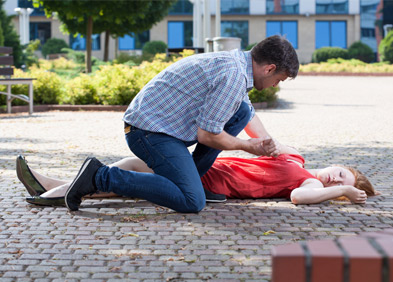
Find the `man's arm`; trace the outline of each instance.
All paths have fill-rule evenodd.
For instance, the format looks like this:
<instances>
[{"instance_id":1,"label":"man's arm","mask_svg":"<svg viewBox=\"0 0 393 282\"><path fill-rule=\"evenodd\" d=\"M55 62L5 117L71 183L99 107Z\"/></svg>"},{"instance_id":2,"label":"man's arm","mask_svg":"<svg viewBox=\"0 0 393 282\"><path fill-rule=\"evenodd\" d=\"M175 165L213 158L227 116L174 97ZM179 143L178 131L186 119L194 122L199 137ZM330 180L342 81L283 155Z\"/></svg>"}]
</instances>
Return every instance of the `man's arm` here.
<instances>
[{"instance_id":1,"label":"man's arm","mask_svg":"<svg viewBox=\"0 0 393 282\"><path fill-rule=\"evenodd\" d=\"M256 138L271 139L270 135L268 133L260 120L257 115L255 115L248 124L245 129L246 133L252 138ZM280 154L300 154L296 149L282 144L277 141L278 140L272 139L273 144L270 145L275 146L276 150L272 150L272 156L276 156ZM268 139L266 142L269 143Z\"/></svg>"},{"instance_id":2,"label":"man's arm","mask_svg":"<svg viewBox=\"0 0 393 282\"><path fill-rule=\"evenodd\" d=\"M242 150L252 154L258 155L269 155L273 152L272 150L273 146L263 146L263 138L253 138L246 140L241 139L233 136L223 131L219 134L215 134L204 130L198 127L198 131L197 134L198 138L198 142L207 146L213 148L221 150Z\"/></svg>"},{"instance_id":3,"label":"man's arm","mask_svg":"<svg viewBox=\"0 0 393 282\"><path fill-rule=\"evenodd\" d=\"M246 133L252 138L260 138L269 139L271 138L270 135L265 128L258 116L255 114L254 116L245 128Z\"/></svg>"}]
</instances>

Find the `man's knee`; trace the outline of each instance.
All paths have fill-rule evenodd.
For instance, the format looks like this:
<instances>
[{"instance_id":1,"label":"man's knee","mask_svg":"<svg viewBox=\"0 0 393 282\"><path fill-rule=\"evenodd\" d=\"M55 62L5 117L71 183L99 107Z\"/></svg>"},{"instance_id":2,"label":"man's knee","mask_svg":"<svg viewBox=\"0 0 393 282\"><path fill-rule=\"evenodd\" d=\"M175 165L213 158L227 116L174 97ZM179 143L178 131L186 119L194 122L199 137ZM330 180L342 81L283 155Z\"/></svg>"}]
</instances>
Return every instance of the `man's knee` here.
<instances>
[{"instance_id":1,"label":"man's knee","mask_svg":"<svg viewBox=\"0 0 393 282\"><path fill-rule=\"evenodd\" d=\"M191 213L197 213L199 212L205 207L206 203L206 199L204 193L199 196L189 197L187 200L186 199L187 203L182 212Z\"/></svg>"}]
</instances>

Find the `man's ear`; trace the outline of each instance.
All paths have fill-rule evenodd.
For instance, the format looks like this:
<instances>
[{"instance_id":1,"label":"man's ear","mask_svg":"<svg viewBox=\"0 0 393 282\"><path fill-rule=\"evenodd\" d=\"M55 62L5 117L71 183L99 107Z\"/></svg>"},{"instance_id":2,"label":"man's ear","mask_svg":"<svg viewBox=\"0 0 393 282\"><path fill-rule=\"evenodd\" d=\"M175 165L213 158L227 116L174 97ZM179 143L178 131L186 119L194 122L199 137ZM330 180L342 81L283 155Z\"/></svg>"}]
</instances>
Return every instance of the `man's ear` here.
<instances>
[{"instance_id":1,"label":"man's ear","mask_svg":"<svg viewBox=\"0 0 393 282\"><path fill-rule=\"evenodd\" d=\"M276 65L274 64L268 64L270 65L266 65L265 68L265 74L272 74L274 73L276 69Z\"/></svg>"}]
</instances>

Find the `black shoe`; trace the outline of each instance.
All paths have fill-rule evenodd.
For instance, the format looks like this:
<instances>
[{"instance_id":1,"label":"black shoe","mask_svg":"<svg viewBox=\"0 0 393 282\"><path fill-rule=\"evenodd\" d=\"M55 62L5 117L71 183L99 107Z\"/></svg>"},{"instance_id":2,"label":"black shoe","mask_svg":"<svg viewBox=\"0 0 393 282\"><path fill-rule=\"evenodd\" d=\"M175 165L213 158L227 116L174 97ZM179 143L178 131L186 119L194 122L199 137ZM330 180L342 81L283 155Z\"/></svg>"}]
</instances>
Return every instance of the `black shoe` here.
<instances>
[{"instance_id":1,"label":"black shoe","mask_svg":"<svg viewBox=\"0 0 393 282\"><path fill-rule=\"evenodd\" d=\"M206 202L225 202L226 200L226 195L222 194L217 194L213 193L208 190L204 188L204 190L206 198Z\"/></svg>"},{"instance_id":2,"label":"black shoe","mask_svg":"<svg viewBox=\"0 0 393 282\"><path fill-rule=\"evenodd\" d=\"M95 175L98 169L104 165L95 158L87 158L80 169L76 177L68 189L65 195L65 201L67 208L71 211L76 211L78 210L82 200L82 197L86 195L93 194L97 191L97 188L95 187L94 180Z\"/></svg>"},{"instance_id":3,"label":"black shoe","mask_svg":"<svg viewBox=\"0 0 393 282\"><path fill-rule=\"evenodd\" d=\"M41 195L47 191L34 176L29 168L27 164L27 162L23 156L19 155L16 160L16 167L17 175L18 179L22 182L25 187L30 195L33 196Z\"/></svg>"},{"instance_id":4,"label":"black shoe","mask_svg":"<svg viewBox=\"0 0 393 282\"><path fill-rule=\"evenodd\" d=\"M26 200L28 203L43 206L65 206L65 201L64 197L57 197L47 198L39 196L34 196L32 197L26 197Z\"/></svg>"}]
</instances>

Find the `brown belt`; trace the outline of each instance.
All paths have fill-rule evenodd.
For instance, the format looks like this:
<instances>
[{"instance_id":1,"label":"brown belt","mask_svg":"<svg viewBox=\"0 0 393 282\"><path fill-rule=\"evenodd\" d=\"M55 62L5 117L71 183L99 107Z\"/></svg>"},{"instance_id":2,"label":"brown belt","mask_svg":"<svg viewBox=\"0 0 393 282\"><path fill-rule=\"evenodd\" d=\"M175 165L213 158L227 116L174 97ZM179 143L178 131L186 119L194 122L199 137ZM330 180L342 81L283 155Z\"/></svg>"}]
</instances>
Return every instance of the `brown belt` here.
<instances>
[{"instance_id":1,"label":"brown belt","mask_svg":"<svg viewBox=\"0 0 393 282\"><path fill-rule=\"evenodd\" d=\"M126 134L130 132L131 128L130 124L128 127L127 125L124 129L124 133Z\"/></svg>"}]
</instances>

